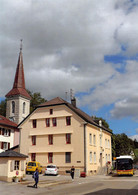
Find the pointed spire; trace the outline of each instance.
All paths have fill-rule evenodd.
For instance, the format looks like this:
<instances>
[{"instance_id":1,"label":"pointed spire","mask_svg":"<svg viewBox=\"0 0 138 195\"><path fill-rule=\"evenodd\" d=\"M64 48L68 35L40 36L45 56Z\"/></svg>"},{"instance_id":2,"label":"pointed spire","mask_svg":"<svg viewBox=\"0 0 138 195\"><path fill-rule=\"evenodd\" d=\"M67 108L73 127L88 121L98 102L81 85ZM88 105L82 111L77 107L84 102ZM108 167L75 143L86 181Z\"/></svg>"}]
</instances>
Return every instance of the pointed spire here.
<instances>
[{"instance_id":1,"label":"pointed spire","mask_svg":"<svg viewBox=\"0 0 138 195\"><path fill-rule=\"evenodd\" d=\"M16 72L14 81L13 88L24 88L25 90L25 86L24 73L23 64L22 49L22 41L21 39L20 51L18 61Z\"/></svg>"},{"instance_id":2,"label":"pointed spire","mask_svg":"<svg viewBox=\"0 0 138 195\"><path fill-rule=\"evenodd\" d=\"M7 97L15 95L22 95L30 99L30 95L28 93L25 88L24 70L23 65L22 47L22 39L19 41L21 41L20 46L20 50L18 60L16 71L15 77L13 85L13 89L5 96Z\"/></svg>"}]
</instances>

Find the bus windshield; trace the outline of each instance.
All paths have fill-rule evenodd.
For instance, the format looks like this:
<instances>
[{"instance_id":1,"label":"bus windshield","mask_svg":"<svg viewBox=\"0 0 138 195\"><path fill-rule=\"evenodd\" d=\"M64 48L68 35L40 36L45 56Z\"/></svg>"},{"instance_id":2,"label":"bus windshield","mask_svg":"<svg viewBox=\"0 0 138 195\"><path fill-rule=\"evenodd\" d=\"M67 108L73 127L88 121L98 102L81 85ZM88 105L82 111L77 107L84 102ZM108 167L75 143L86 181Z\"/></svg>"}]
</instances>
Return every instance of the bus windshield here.
<instances>
[{"instance_id":1,"label":"bus windshield","mask_svg":"<svg viewBox=\"0 0 138 195\"><path fill-rule=\"evenodd\" d=\"M117 170L129 170L133 168L133 161L130 159L118 159L117 162Z\"/></svg>"}]
</instances>

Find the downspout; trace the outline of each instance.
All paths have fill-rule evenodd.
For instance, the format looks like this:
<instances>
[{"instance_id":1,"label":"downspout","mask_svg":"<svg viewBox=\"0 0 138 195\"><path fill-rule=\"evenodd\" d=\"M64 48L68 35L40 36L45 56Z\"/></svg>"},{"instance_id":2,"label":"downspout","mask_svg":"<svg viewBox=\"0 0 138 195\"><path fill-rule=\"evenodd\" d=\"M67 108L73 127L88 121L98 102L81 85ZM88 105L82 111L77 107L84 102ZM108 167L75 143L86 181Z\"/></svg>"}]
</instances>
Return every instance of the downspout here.
<instances>
[{"instance_id":1,"label":"downspout","mask_svg":"<svg viewBox=\"0 0 138 195\"><path fill-rule=\"evenodd\" d=\"M86 127L87 123L84 123L84 172L87 172L87 153L86 148L87 150L86 145Z\"/></svg>"}]
</instances>

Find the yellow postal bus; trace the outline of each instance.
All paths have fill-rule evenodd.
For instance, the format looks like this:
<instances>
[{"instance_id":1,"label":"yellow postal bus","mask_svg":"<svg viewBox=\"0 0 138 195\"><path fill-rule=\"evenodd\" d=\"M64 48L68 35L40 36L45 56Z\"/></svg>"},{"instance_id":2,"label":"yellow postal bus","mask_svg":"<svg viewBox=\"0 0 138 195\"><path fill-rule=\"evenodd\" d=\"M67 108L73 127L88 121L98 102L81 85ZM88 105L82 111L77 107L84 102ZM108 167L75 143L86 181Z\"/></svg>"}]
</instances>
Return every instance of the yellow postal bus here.
<instances>
[{"instance_id":1,"label":"yellow postal bus","mask_svg":"<svg viewBox=\"0 0 138 195\"><path fill-rule=\"evenodd\" d=\"M125 156L121 156L116 158L116 165L117 171L117 175L129 175L133 176L134 172L133 167L133 160L132 156L126 155Z\"/></svg>"}]
</instances>

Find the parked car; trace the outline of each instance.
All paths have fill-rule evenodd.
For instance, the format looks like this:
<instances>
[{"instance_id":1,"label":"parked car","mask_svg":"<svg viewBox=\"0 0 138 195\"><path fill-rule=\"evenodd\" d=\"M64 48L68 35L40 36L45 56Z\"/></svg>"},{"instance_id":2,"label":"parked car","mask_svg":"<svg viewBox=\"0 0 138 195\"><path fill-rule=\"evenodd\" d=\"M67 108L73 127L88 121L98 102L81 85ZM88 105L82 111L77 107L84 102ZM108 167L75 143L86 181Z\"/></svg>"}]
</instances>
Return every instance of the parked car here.
<instances>
[{"instance_id":1,"label":"parked car","mask_svg":"<svg viewBox=\"0 0 138 195\"><path fill-rule=\"evenodd\" d=\"M39 173L42 173L42 167L39 162L34 161L30 161L27 163L26 170L26 174L35 172L36 168L38 168Z\"/></svg>"},{"instance_id":2,"label":"parked car","mask_svg":"<svg viewBox=\"0 0 138 195\"><path fill-rule=\"evenodd\" d=\"M47 165L46 169L45 170L45 175L58 175L58 169L56 165Z\"/></svg>"}]
</instances>

